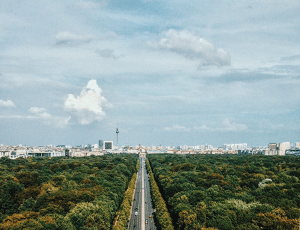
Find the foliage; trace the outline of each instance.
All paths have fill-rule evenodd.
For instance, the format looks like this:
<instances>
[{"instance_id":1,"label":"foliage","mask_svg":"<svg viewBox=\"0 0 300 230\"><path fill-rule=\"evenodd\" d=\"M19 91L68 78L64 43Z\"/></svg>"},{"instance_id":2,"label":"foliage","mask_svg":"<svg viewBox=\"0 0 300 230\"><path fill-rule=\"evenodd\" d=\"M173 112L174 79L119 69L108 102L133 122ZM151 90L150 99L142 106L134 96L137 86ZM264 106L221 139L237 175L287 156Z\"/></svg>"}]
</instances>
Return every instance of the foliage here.
<instances>
[{"instance_id":1,"label":"foliage","mask_svg":"<svg viewBox=\"0 0 300 230\"><path fill-rule=\"evenodd\" d=\"M150 183L151 189L152 197L156 211L156 215L158 222L159 227L163 230L173 230L174 228L169 212L166 206L166 204L160 192L153 175L151 167L147 158L146 157L146 162L147 170L149 174Z\"/></svg>"},{"instance_id":2,"label":"foliage","mask_svg":"<svg viewBox=\"0 0 300 230\"><path fill-rule=\"evenodd\" d=\"M127 191L126 190L125 195L122 203L117 214L115 219L115 223L113 227L111 228L114 230L118 230L127 229L127 227L131 211L131 210L133 199L134 192L136 184L137 174L135 173L132 177L131 181L129 183ZM138 160L136 166L137 171L139 169L140 161L141 160Z\"/></svg>"},{"instance_id":3,"label":"foliage","mask_svg":"<svg viewBox=\"0 0 300 230\"><path fill-rule=\"evenodd\" d=\"M107 155L96 157L71 158L67 159L60 157L50 159L46 158L31 158L19 160L12 160L5 158L0 158L0 229L100 229L111 229L118 208L121 204L128 186L132 188L132 182L129 186L129 181L135 181L136 175L136 166L138 159L137 155L122 154L118 155Z\"/></svg>"},{"instance_id":4,"label":"foliage","mask_svg":"<svg viewBox=\"0 0 300 230\"><path fill-rule=\"evenodd\" d=\"M107 198L103 199L105 200L101 200L94 202L89 202L91 203L85 202L79 203L72 209L70 211L66 216L65 218L67 221L71 221L71 222L76 229L86 229L90 228L103 229L110 229L110 223L115 213L115 205L113 201L107 202Z\"/></svg>"},{"instance_id":5,"label":"foliage","mask_svg":"<svg viewBox=\"0 0 300 230\"><path fill-rule=\"evenodd\" d=\"M179 155L161 154L159 155L148 155L149 163L149 168L152 167L155 178L162 196L167 203L168 208L174 224L175 229L185 230L192 229L204 229L213 228L222 230L225 229L234 229L238 230L247 229L299 229L300 187L299 179L300 158L295 156L264 156L212 155Z\"/></svg>"}]
</instances>

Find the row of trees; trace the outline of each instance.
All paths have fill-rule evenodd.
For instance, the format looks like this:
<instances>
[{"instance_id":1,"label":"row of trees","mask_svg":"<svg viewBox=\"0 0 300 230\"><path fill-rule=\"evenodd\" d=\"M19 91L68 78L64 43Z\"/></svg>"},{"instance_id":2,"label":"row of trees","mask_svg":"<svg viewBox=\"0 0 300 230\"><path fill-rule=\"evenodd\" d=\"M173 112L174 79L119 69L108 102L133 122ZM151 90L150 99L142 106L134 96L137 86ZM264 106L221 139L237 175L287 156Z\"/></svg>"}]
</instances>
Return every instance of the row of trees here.
<instances>
[{"instance_id":1,"label":"row of trees","mask_svg":"<svg viewBox=\"0 0 300 230\"><path fill-rule=\"evenodd\" d=\"M139 156L125 154L121 155L106 155L98 157L70 158L71 159L57 158L33 158L13 160L6 158L0 158L0 229L111 229L116 213L122 202L129 183L136 172L136 164Z\"/></svg>"},{"instance_id":2,"label":"row of trees","mask_svg":"<svg viewBox=\"0 0 300 230\"><path fill-rule=\"evenodd\" d=\"M237 230L248 229L299 229L300 187L300 158L292 156L244 156L222 155L188 155L184 156L176 155L148 155L148 158L162 195L166 202L172 218L175 229L202 229L209 228Z\"/></svg>"},{"instance_id":3,"label":"row of trees","mask_svg":"<svg viewBox=\"0 0 300 230\"><path fill-rule=\"evenodd\" d=\"M137 175L138 174L134 173L130 182L129 183L127 191L126 190L125 195L122 203L119 210L116 214L115 223L112 229L115 230L126 230L128 225L129 217L130 217L133 199L134 192L135 190ZM140 164L140 160L139 159L136 166L137 170L138 170Z\"/></svg>"},{"instance_id":4,"label":"row of trees","mask_svg":"<svg viewBox=\"0 0 300 230\"><path fill-rule=\"evenodd\" d=\"M156 210L156 216L158 223L157 222L157 227L162 229L163 230L174 230L174 227L172 223L172 219L171 218L165 202L160 192L153 175L151 167L149 163L148 159L146 159L146 163L147 169L149 176L151 188L152 199L154 203L154 206Z\"/></svg>"}]
</instances>

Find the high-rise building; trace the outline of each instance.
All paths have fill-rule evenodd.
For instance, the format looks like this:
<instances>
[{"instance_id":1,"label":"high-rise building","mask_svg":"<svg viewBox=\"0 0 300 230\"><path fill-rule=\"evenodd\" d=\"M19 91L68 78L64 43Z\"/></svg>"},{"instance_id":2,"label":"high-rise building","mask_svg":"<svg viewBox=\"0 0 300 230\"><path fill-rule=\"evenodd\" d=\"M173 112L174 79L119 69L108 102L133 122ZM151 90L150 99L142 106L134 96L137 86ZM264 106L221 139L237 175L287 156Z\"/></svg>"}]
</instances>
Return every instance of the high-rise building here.
<instances>
[{"instance_id":1,"label":"high-rise building","mask_svg":"<svg viewBox=\"0 0 300 230\"><path fill-rule=\"evenodd\" d=\"M279 143L278 148L278 155L285 155L286 150L290 149L290 142L281 142L283 143Z\"/></svg>"},{"instance_id":2,"label":"high-rise building","mask_svg":"<svg viewBox=\"0 0 300 230\"><path fill-rule=\"evenodd\" d=\"M113 141L104 141L103 144L103 149L106 150L112 150L113 148Z\"/></svg>"},{"instance_id":3,"label":"high-rise building","mask_svg":"<svg viewBox=\"0 0 300 230\"><path fill-rule=\"evenodd\" d=\"M238 150L246 150L247 148L247 143L242 143L238 144L224 144L223 147L224 150L235 150L233 151Z\"/></svg>"},{"instance_id":4,"label":"high-rise building","mask_svg":"<svg viewBox=\"0 0 300 230\"><path fill-rule=\"evenodd\" d=\"M99 140L99 148L102 148L103 146L103 140Z\"/></svg>"},{"instance_id":5,"label":"high-rise building","mask_svg":"<svg viewBox=\"0 0 300 230\"><path fill-rule=\"evenodd\" d=\"M277 150L277 143L269 143L269 149L270 151L274 151Z\"/></svg>"},{"instance_id":6,"label":"high-rise building","mask_svg":"<svg viewBox=\"0 0 300 230\"><path fill-rule=\"evenodd\" d=\"M291 146L290 142L284 142L280 143L269 143L269 148L268 155L285 155L286 150L288 150L292 147Z\"/></svg>"}]
</instances>

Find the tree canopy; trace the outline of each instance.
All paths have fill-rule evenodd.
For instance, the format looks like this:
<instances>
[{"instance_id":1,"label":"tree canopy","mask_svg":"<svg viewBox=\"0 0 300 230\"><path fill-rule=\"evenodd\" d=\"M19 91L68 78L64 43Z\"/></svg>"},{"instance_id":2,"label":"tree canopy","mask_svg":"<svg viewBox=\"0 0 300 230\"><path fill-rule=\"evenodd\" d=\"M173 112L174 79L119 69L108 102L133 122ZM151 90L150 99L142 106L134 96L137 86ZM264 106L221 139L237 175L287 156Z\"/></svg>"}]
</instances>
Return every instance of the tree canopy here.
<instances>
[{"instance_id":1,"label":"tree canopy","mask_svg":"<svg viewBox=\"0 0 300 230\"><path fill-rule=\"evenodd\" d=\"M116 213L122 202L130 181L137 171L136 167L138 156L126 154L114 155L108 155L66 159L59 157L50 159L46 158L32 158L12 160L5 158L0 158L0 229L111 229Z\"/></svg>"},{"instance_id":2,"label":"tree canopy","mask_svg":"<svg viewBox=\"0 0 300 230\"><path fill-rule=\"evenodd\" d=\"M300 187L299 175L300 171L300 158L293 156L260 156L216 155L184 155L156 154L147 156L153 171L155 179L157 183L171 215L175 228L180 230L213 228L222 230L263 229L299 229Z\"/></svg>"}]
</instances>

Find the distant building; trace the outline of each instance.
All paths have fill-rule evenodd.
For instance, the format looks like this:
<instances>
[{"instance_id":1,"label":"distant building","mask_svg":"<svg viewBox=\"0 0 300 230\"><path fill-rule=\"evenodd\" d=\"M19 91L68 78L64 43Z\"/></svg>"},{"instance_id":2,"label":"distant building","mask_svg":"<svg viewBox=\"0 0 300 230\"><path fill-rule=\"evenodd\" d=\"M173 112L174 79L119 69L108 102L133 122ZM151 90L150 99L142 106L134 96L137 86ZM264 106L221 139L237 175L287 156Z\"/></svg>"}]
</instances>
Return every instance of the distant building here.
<instances>
[{"instance_id":1,"label":"distant building","mask_svg":"<svg viewBox=\"0 0 300 230\"><path fill-rule=\"evenodd\" d=\"M224 150L234 150L232 151L241 150L246 150L247 148L247 143L242 143L238 144L224 144L223 147Z\"/></svg>"},{"instance_id":2,"label":"distant building","mask_svg":"<svg viewBox=\"0 0 300 230\"><path fill-rule=\"evenodd\" d=\"M287 153L285 152L291 148L291 146L290 142L283 142L281 143L269 143L268 148L268 149L265 154L266 155L278 155L283 156Z\"/></svg>"},{"instance_id":3,"label":"distant building","mask_svg":"<svg viewBox=\"0 0 300 230\"><path fill-rule=\"evenodd\" d=\"M158 150L154 151L156 150L152 151L147 151L147 154L163 154L167 152L164 150L162 151Z\"/></svg>"},{"instance_id":4,"label":"distant building","mask_svg":"<svg viewBox=\"0 0 300 230\"><path fill-rule=\"evenodd\" d=\"M270 151L274 151L277 150L277 143L269 143L269 145L268 146Z\"/></svg>"},{"instance_id":5,"label":"distant building","mask_svg":"<svg viewBox=\"0 0 300 230\"><path fill-rule=\"evenodd\" d=\"M92 151L94 149L98 149L99 148L98 144L94 144L93 146L92 144Z\"/></svg>"},{"instance_id":6,"label":"distant building","mask_svg":"<svg viewBox=\"0 0 300 230\"><path fill-rule=\"evenodd\" d=\"M265 155L278 155L278 147L277 143L269 143L268 148L268 149L269 150L265 151Z\"/></svg>"},{"instance_id":7,"label":"distant building","mask_svg":"<svg viewBox=\"0 0 300 230\"><path fill-rule=\"evenodd\" d=\"M103 140L99 140L99 148L103 148Z\"/></svg>"},{"instance_id":8,"label":"distant building","mask_svg":"<svg viewBox=\"0 0 300 230\"><path fill-rule=\"evenodd\" d=\"M104 141L103 144L103 149L106 150L112 150L113 148L113 141Z\"/></svg>"},{"instance_id":9,"label":"distant building","mask_svg":"<svg viewBox=\"0 0 300 230\"><path fill-rule=\"evenodd\" d=\"M289 150L290 148L290 142L281 142L283 143L279 143L278 148L278 155L285 155L286 150Z\"/></svg>"}]
</instances>

